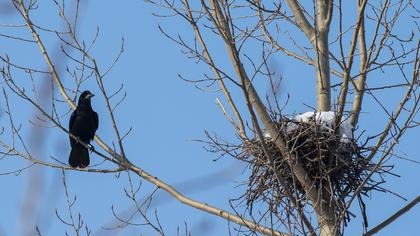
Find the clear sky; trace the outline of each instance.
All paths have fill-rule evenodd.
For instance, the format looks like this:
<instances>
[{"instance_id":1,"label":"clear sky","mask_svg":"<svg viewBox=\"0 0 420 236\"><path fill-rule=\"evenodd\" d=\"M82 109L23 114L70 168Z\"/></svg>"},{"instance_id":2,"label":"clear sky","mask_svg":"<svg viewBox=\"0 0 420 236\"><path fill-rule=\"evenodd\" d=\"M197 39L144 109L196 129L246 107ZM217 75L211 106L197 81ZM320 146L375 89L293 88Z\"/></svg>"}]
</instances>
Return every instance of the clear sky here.
<instances>
[{"instance_id":1,"label":"clear sky","mask_svg":"<svg viewBox=\"0 0 420 236\"><path fill-rule=\"evenodd\" d=\"M158 29L158 24L174 35L182 34L190 43L194 37L188 24L179 18L159 18L151 14L166 12L141 1L97 1L82 2L78 30L78 36L89 41L94 37L97 25L100 29L99 38L92 52L104 71L119 52L122 36L125 43L124 52L120 60L104 81L110 92L115 91L122 85L128 96L116 111L117 124L123 133L132 127L132 131L125 140L126 154L130 160L152 174L173 185L188 197L231 211L229 199L237 198L244 189L240 184L248 178L245 164L227 157L214 161L218 156L205 150L203 144L194 140L205 139L205 130L214 133L227 140L238 142L233 129L216 104L216 98L224 95L211 89L207 93L198 89L192 84L178 79L178 73L189 79L203 79L203 72L210 73L207 67L187 58L179 46L163 36ZM35 167L16 175L0 175L0 236L24 235L28 226L35 221L43 235L63 235L65 230L69 230L56 216L56 209L60 216L67 217L65 193L63 188L61 171L42 167ZM133 209L133 203L125 196L124 189L129 187L127 174L101 174L66 171L70 196L78 196L73 212L80 213L93 235L148 235L155 235L147 226L131 226L115 231L106 231L101 227L112 226L115 221L112 210L123 215ZM156 208L161 223L167 235L175 235L178 227L182 233L186 225L193 235L227 235L228 223L224 220L182 204L158 190L152 209ZM314 106L314 73L313 68L280 55L274 57L272 63L283 77L279 100L284 101L289 94L290 100L285 110L288 114L305 112ZM67 134L54 128L33 129L27 118L34 117L34 109L16 97L10 97L11 108L17 122L22 124L22 133L31 150L42 159L52 161L50 155L66 163L70 149ZM386 176L386 187L411 201L420 193L420 165L400 159L392 159L387 163L395 165L394 172L402 177ZM0 54L9 56L20 63L47 69L38 49L29 43L15 42L9 39L0 37ZM407 203L391 194L375 193L366 200L370 226L376 225ZM379 235L415 235L418 231L419 208L415 208L382 231ZM367 100L358 132L365 130L373 134L379 131L387 121L373 101ZM39 8L32 16L36 24L62 30L56 10L49 1L39 1ZM109 144L115 141L111 124L101 97L96 95L93 99L93 106L100 116L100 124L97 134ZM415 144L420 137L418 129L408 130L396 151L401 155L418 161L418 150ZM72 82L65 73L65 66L71 62L59 58L59 46L53 34L42 34L59 69L66 85L71 86ZM209 44L218 61L228 72L232 72L223 44L214 37L209 37ZM0 1L0 24L22 23L15 11L9 9L7 1ZM28 163L11 156L0 160L0 173L16 170ZM390 94L380 94L384 102L391 108L403 97L400 89ZM360 213L355 209L357 216L349 226L348 235L359 235L361 231ZM28 31L0 27L0 34L14 33L30 39ZM142 199L155 189L144 180L137 198ZM87 81L82 87L99 95L100 91L94 81ZM269 83L259 79L256 86L262 95L268 91ZM395 74L382 74L373 78L391 80ZM100 157L91 154L91 164L101 163ZM7 126L8 118L4 114L0 118L1 126ZM22 212L33 207L34 215L26 215ZM0 103L2 114L6 105L2 96ZM239 101L239 107L245 111L244 101ZM40 84L45 78L38 76L35 80ZM69 107L61 102L63 112ZM258 57L259 50L249 54ZM61 118L66 125L69 116ZM134 178L134 183L138 185L141 180ZM29 82L21 80L22 84L29 86ZM240 93L233 94L239 100ZM69 3L67 9L73 8ZM401 34L407 33L402 29Z\"/></svg>"}]
</instances>

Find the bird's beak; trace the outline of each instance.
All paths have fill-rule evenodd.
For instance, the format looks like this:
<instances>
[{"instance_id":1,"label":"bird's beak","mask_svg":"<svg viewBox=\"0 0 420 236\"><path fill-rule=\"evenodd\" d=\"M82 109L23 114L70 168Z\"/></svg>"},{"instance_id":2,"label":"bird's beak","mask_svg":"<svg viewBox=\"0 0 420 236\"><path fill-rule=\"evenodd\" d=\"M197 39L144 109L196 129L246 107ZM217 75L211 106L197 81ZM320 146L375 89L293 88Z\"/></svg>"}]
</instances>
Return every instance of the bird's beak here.
<instances>
[{"instance_id":1,"label":"bird's beak","mask_svg":"<svg viewBox=\"0 0 420 236\"><path fill-rule=\"evenodd\" d=\"M95 95L91 93L89 94L88 94L86 98L89 99L95 96Z\"/></svg>"}]
</instances>

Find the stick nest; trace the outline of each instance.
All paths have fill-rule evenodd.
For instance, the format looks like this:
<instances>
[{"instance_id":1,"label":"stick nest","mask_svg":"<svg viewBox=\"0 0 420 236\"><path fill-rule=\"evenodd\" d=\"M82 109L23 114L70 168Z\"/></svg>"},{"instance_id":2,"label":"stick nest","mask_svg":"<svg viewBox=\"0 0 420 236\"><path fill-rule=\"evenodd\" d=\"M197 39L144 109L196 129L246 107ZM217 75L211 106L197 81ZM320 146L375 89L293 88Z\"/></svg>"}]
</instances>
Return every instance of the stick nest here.
<instances>
[{"instance_id":1,"label":"stick nest","mask_svg":"<svg viewBox=\"0 0 420 236\"><path fill-rule=\"evenodd\" d=\"M283 120L278 124L279 131L286 139L289 153L295 153L309 177L314 183L316 189L320 189L321 185L331 193L338 205L337 210L341 212L345 207L345 199L353 193L373 168L374 164L368 162L363 154L366 149L357 145L356 141L352 139L344 141L341 136L315 122L306 123L289 120ZM285 187L278 183L276 176L273 171L265 154L260 140L254 140L243 145L243 153L238 158L248 162L252 171L249 179L247 192L243 196L251 210L254 203L260 200L270 203L270 207L274 211L291 205L286 195ZM289 162L294 161L283 157L271 137L265 137L264 141L269 154L273 159L280 178L284 180L288 188L301 206L310 203L306 197L304 190L292 173ZM370 179L359 194L365 195L374 190L382 190L379 186L380 182ZM345 222L349 221L350 212L346 212Z\"/></svg>"}]
</instances>

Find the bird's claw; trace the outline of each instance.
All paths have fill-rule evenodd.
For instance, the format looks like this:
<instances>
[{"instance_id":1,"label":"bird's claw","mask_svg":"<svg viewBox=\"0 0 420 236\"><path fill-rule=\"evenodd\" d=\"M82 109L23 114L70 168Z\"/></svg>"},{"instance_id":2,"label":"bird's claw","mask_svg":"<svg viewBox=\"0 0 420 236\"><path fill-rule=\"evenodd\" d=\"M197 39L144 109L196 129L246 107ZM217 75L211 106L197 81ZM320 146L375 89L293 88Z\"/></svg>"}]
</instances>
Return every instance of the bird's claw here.
<instances>
[{"instance_id":1,"label":"bird's claw","mask_svg":"<svg viewBox=\"0 0 420 236\"><path fill-rule=\"evenodd\" d=\"M94 146L92 145L90 145L89 148L91 152L94 152L95 150Z\"/></svg>"}]
</instances>

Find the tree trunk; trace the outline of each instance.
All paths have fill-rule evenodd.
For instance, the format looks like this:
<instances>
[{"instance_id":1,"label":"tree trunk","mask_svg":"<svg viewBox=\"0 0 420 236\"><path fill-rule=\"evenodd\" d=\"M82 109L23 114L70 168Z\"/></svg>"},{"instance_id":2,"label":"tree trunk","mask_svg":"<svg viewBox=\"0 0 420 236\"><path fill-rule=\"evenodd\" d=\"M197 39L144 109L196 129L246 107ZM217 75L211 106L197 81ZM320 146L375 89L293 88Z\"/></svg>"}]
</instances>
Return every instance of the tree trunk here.
<instances>
[{"instance_id":1,"label":"tree trunk","mask_svg":"<svg viewBox=\"0 0 420 236\"><path fill-rule=\"evenodd\" d=\"M328 31L326 32L318 32L315 44L316 44L317 54L317 81L316 85L317 101L317 111L328 111L331 109L330 76L330 68L328 54L329 54L328 39Z\"/></svg>"},{"instance_id":2,"label":"tree trunk","mask_svg":"<svg viewBox=\"0 0 420 236\"><path fill-rule=\"evenodd\" d=\"M330 25L333 11L332 10L332 3L328 0L316 0L316 6L315 39L312 43L317 51L316 50L317 60L317 84L316 88L317 96L317 111L329 111L331 108L330 76L329 53L329 40L328 38Z\"/></svg>"}]
</instances>

